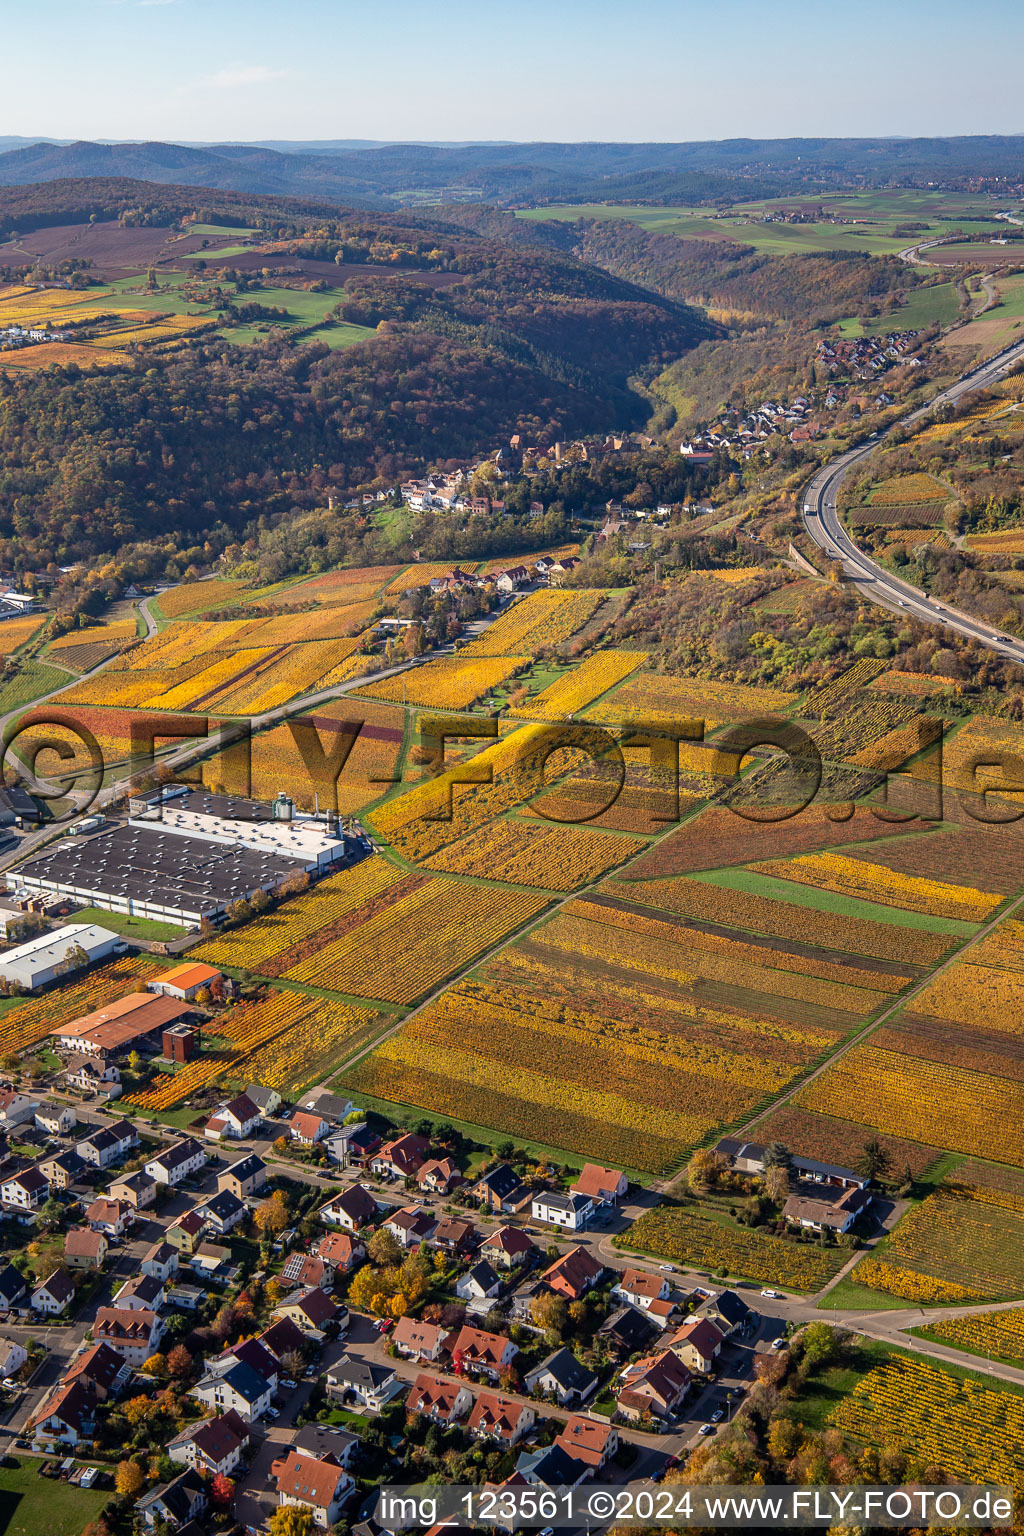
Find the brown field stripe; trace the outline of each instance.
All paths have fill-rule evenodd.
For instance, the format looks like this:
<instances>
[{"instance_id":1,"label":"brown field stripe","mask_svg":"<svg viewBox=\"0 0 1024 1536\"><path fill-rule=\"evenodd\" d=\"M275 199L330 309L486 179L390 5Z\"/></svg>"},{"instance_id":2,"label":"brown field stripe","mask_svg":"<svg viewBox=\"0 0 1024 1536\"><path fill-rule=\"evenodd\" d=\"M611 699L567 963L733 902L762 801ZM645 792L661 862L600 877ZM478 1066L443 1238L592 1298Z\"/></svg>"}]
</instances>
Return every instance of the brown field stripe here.
<instances>
[{"instance_id":1,"label":"brown field stripe","mask_svg":"<svg viewBox=\"0 0 1024 1536\"><path fill-rule=\"evenodd\" d=\"M427 875L410 873L391 887L371 898L355 909L330 922L259 965L258 974L270 977L279 977L294 965L388 909L426 883L431 877Z\"/></svg>"},{"instance_id":2,"label":"brown field stripe","mask_svg":"<svg viewBox=\"0 0 1024 1536\"><path fill-rule=\"evenodd\" d=\"M579 901L595 906L611 908L685 929L689 929L777 952L847 966L858 970L913 979L925 976L931 968L911 963L861 955L856 952L841 951L754 933L678 914L662 909L631 902L602 893L580 896Z\"/></svg>"},{"instance_id":3,"label":"brown field stripe","mask_svg":"<svg viewBox=\"0 0 1024 1536\"><path fill-rule=\"evenodd\" d=\"M219 684L214 688L191 703L189 708L196 711L219 694L233 689L250 675L269 668L289 646L285 644L276 648L270 655L252 663L228 680Z\"/></svg>"}]
</instances>

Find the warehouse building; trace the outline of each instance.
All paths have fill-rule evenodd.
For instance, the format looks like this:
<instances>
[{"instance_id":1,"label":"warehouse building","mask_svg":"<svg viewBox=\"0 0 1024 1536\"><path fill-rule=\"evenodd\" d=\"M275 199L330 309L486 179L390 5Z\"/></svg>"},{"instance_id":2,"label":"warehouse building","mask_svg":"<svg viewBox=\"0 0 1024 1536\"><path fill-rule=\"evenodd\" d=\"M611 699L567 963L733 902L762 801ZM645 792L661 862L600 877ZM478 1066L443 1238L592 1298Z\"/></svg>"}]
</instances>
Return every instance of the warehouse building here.
<instances>
[{"instance_id":1,"label":"warehouse building","mask_svg":"<svg viewBox=\"0 0 1024 1536\"><path fill-rule=\"evenodd\" d=\"M0 977L9 983L33 991L84 965L100 961L114 952L123 943L117 934L98 925L86 924L70 924L34 938L0 956Z\"/></svg>"},{"instance_id":2,"label":"warehouse building","mask_svg":"<svg viewBox=\"0 0 1024 1536\"><path fill-rule=\"evenodd\" d=\"M284 820L262 803L191 791L172 802L162 801L146 806L124 823L106 829L92 837L67 840L7 874L8 889L20 895L43 892L116 912L191 926L221 917L234 902L260 890L272 892L299 872L316 875L344 861L348 848L345 836L318 820Z\"/></svg>"},{"instance_id":3,"label":"warehouse building","mask_svg":"<svg viewBox=\"0 0 1024 1536\"><path fill-rule=\"evenodd\" d=\"M133 1050L162 1051L164 1030L189 1016L191 1004L173 998L155 995L148 992L133 993L87 1015L60 1026L53 1037L58 1048L82 1055L89 1055L106 1060L118 1057Z\"/></svg>"}]
</instances>

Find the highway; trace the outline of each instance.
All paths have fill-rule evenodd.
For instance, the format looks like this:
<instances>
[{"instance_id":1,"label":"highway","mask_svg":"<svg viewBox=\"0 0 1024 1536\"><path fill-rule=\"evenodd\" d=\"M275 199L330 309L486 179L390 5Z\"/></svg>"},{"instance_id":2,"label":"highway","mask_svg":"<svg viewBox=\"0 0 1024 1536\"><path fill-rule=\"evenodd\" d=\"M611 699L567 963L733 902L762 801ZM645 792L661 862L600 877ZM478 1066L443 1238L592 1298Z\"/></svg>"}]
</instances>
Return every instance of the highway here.
<instances>
[{"instance_id":1,"label":"highway","mask_svg":"<svg viewBox=\"0 0 1024 1536\"><path fill-rule=\"evenodd\" d=\"M842 481L852 469L875 452L888 433L875 436L820 468L804 491L801 513L804 530L831 562L840 562L848 580L866 599L897 614L902 613L973 639L1001 656L1024 665L1024 642L1011 635L999 631L971 616L929 597L925 593L879 566L858 548L844 527L837 509L837 495ZM1024 340L1002 351L887 430L914 426L931 415L942 404L955 403L966 395L997 382L1024 358Z\"/></svg>"}]
</instances>

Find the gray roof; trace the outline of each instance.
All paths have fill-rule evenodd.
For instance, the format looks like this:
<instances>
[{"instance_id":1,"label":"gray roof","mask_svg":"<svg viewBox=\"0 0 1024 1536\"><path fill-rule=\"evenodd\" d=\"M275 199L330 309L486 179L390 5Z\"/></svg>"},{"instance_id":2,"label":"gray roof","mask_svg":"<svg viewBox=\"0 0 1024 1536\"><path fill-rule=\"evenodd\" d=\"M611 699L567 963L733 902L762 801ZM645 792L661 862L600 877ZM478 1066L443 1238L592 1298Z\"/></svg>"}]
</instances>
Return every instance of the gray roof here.
<instances>
[{"instance_id":1,"label":"gray roof","mask_svg":"<svg viewBox=\"0 0 1024 1536\"><path fill-rule=\"evenodd\" d=\"M562 1389L586 1392L597 1379L594 1373L581 1363L569 1349L563 1347L554 1352L534 1370L528 1373L527 1382L544 1374L550 1374Z\"/></svg>"},{"instance_id":2,"label":"gray roof","mask_svg":"<svg viewBox=\"0 0 1024 1536\"><path fill-rule=\"evenodd\" d=\"M236 844L213 843L206 839L163 831L158 822L145 827L120 824L89 839L67 839L18 868L26 878L69 886L84 892L150 902L162 906L214 914L251 892L306 867L307 859L264 853ZM204 810L203 805L189 804L189 810Z\"/></svg>"}]
</instances>

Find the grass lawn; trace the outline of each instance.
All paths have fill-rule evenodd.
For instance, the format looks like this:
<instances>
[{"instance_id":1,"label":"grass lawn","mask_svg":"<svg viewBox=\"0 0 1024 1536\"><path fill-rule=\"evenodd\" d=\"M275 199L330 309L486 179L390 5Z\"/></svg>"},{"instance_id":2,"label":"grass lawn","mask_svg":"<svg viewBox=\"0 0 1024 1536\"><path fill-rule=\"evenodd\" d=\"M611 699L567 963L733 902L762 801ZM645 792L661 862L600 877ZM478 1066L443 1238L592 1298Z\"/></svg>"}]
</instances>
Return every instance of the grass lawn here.
<instances>
[{"instance_id":1,"label":"grass lawn","mask_svg":"<svg viewBox=\"0 0 1024 1536\"><path fill-rule=\"evenodd\" d=\"M854 1281L851 1276L856 1274L855 1268L849 1276L840 1281L817 1304L818 1310L825 1314L832 1313L833 1307L844 1310L884 1311L912 1309L914 1303L873 1290Z\"/></svg>"},{"instance_id":2,"label":"grass lawn","mask_svg":"<svg viewBox=\"0 0 1024 1536\"><path fill-rule=\"evenodd\" d=\"M861 1338L855 1347L847 1351L847 1360L816 1374L805 1383L797 1400L787 1412L787 1416L815 1430L824 1430L831 1415L845 1396L849 1394L868 1371L884 1362L894 1352L889 1345Z\"/></svg>"},{"instance_id":3,"label":"grass lawn","mask_svg":"<svg viewBox=\"0 0 1024 1536\"><path fill-rule=\"evenodd\" d=\"M184 927L166 922L136 917L95 907L88 907L74 914L74 922L99 924L127 938L161 941L183 938L187 931Z\"/></svg>"},{"instance_id":4,"label":"grass lawn","mask_svg":"<svg viewBox=\"0 0 1024 1536\"><path fill-rule=\"evenodd\" d=\"M17 1458L17 1465L0 1470L0 1536L79 1536L86 1524L96 1518L111 1496L110 1490L83 1490L54 1479L40 1478L37 1468L41 1463L33 1458Z\"/></svg>"}]
</instances>

